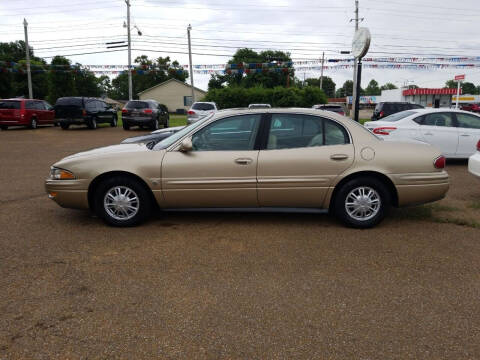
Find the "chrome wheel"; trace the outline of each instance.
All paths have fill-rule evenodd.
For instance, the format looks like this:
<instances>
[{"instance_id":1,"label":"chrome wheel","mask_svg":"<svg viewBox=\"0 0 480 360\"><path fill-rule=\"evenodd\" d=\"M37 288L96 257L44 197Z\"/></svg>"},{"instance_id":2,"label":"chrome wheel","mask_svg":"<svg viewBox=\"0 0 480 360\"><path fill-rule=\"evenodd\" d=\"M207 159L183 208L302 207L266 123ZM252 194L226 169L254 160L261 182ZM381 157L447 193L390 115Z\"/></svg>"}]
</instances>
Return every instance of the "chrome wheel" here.
<instances>
[{"instance_id":1,"label":"chrome wheel","mask_svg":"<svg viewBox=\"0 0 480 360\"><path fill-rule=\"evenodd\" d=\"M381 200L380 196L376 190L370 187L366 186L363 186L352 189L348 194L345 200L345 209L348 215L352 218L359 221L366 221L375 217L378 213L381 207Z\"/></svg>"},{"instance_id":2,"label":"chrome wheel","mask_svg":"<svg viewBox=\"0 0 480 360\"><path fill-rule=\"evenodd\" d=\"M140 204L139 199L136 193L131 189L125 186L115 186L107 191L104 197L104 208L108 215L117 220L123 221L128 220L132 218L138 213Z\"/></svg>"}]
</instances>

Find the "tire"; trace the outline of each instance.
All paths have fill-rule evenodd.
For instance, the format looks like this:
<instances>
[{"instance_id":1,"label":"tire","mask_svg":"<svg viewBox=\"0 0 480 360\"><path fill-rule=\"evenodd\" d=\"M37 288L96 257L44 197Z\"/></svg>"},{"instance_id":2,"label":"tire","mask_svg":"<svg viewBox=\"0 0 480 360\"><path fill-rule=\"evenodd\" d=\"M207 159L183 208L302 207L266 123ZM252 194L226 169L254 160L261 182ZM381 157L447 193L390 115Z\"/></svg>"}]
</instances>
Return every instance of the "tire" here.
<instances>
[{"instance_id":1,"label":"tire","mask_svg":"<svg viewBox=\"0 0 480 360\"><path fill-rule=\"evenodd\" d=\"M386 185L377 179L372 177L363 177L353 179L342 185L335 197L334 202L334 213L346 226L357 228L369 228L374 226L381 222L389 210L391 202L391 196ZM359 202L355 197L362 197Z\"/></svg>"},{"instance_id":2,"label":"tire","mask_svg":"<svg viewBox=\"0 0 480 360\"><path fill-rule=\"evenodd\" d=\"M91 118L87 123L88 128L93 130L97 128L97 122L96 118Z\"/></svg>"},{"instance_id":3,"label":"tire","mask_svg":"<svg viewBox=\"0 0 480 360\"><path fill-rule=\"evenodd\" d=\"M150 128L152 130L157 130L159 127L159 123L158 118L155 118L152 122Z\"/></svg>"},{"instance_id":4,"label":"tire","mask_svg":"<svg viewBox=\"0 0 480 360\"><path fill-rule=\"evenodd\" d=\"M0 128L2 130L7 130L8 128L9 127L5 125L1 125Z\"/></svg>"},{"instance_id":5,"label":"tire","mask_svg":"<svg viewBox=\"0 0 480 360\"><path fill-rule=\"evenodd\" d=\"M95 192L95 198L94 207L95 213L105 221L109 225L117 227L128 227L138 225L147 219L153 208L153 203L151 195L146 187L138 181L127 176L118 176L107 179L99 184ZM124 196L132 200L127 201ZM126 208L129 204L132 208ZM119 203L115 202L119 199ZM135 202L134 198L138 199Z\"/></svg>"},{"instance_id":6,"label":"tire","mask_svg":"<svg viewBox=\"0 0 480 360\"><path fill-rule=\"evenodd\" d=\"M38 125L37 120L36 118L32 118L30 122L29 128L32 129L37 129Z\"/></svg>"},{"instance_id":7,"label":"tire","mask_svg":"<svg viewBox=\"0 0 480 360\"><path fill-rule=\"evenodd\" d=\"M57 122L55 122L53 123L54 127L58 127L59 125L59 123Z\"/></svg>"},{"instance_id":8,"label":"tire","mask_svg":"<svg viewBox=\"0 0 480 360\"><path fill-rule=\"evenodd\" d=\"M170 124L169 125L170 118L168 114L164 124L164 128L168 128Z\"/></svg>"},{"instance_id":9,"label":"tire","mask_svg":"<svg viewBox=\"0 0 480 360\"><path fill-rule=\"evenodd\" d=\"M123 122L122 125L124 130L128 130L130 129L130 125L126 122Z\"/></svg>"},{"instance_id":10,"label":"tire","mask_svg":"<svg viewBox=\"0 0 480 360\"><path fill-rule=\"evenodd\" d=\"M60 122L60 125L61 129L66 130L69 128L70 124L62 122Z\"/></svg>"},{"instance_id":11,"label":"tire","mask_svg":"<svg viewBox=\"0 0 480 360\"><path fill-rule=\"evenodd\" d=\"M110 124L111 127L117 127L117 118L115 115L112 119L111 123Z\"/></svg>"}]
</instances>

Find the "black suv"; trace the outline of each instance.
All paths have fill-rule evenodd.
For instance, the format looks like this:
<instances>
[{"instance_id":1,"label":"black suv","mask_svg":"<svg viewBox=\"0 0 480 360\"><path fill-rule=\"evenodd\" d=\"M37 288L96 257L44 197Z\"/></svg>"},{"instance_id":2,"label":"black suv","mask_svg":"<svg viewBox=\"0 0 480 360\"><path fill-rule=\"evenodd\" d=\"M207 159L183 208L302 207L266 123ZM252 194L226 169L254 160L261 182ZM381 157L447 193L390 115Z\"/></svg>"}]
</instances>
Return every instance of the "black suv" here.
<instances>
[{"instance_id":1,"label":"black suv","mask_svg":"<svg viewBox=\"0 0 480 360\"><path fill-rule=\"evenodd\" d=\"M111 106L102 100L96 98L80 97L62 97L57 100L54 107L55 113L55 119L65 131L70 125L74 124L78 125L85 124L91 129L96 129L98 123L108 123L113 127L117 127L117 113Z\"/></svg>"},{"instance_id":2,"label":"black suv","mask_svg":"<svg viewBox=\"0 0 480 360\"><path fill-rule=\"evenodd\" d=\"M383 118L392 114L407 110L424 108L423 106L416 104L409 103L405 102L379 102L376 107L370 120L374 121Z\"/></svg>"},{"instance_id":3,"label":"black suv","mask_svg":"<svg viewBox=\"0 0 480 360\"><path fill-rule=\"evenodd\" d=\"M169 127L169 114L165 105L160 104L154 100L135 100L131 101L128 101L122 111L122 121L124 130L129 130L131 126L141 126L139 127L147 126L152 130L157 130L160 123L165 128Z\"/></svg>"}]
</instances>

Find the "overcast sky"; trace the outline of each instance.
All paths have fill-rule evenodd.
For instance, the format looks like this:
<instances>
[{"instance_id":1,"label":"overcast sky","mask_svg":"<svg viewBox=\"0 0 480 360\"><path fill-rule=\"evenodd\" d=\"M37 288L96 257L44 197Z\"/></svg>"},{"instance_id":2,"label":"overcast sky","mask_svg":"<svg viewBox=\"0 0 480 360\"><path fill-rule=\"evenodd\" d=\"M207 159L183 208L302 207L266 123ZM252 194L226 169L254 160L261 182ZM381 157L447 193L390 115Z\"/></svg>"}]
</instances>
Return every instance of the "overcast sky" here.
<instances>
[{"instance_id":1,"label":"overcast sky","mask_svg":"<svg viewBox=\"0 0 480 360\"><path fill-rule=\"evenodd\" d=\"M192 26L193 64L224 64L239 46L258 50L275 49L290 51L293 59L320 59L324 50L326 59L344 57L338 53L342 50L350 50L355 26L349 20L354 17L354 0L247 0L239 2L215 0L131 0L132 26L136 25L142 32L143 36L134 35L132 47L139 50L133 51L132 59L144 53L150 57L169 56L183 64L188 64L186 28L190 22ZM371 29L372 43L367 57L407 57L480 56L478 0L466 0L459 2L448 0L359 0L362 25ZM1 41L11 41L24 39L22 22L25 17L29 24L29 39L36 55L43 57L105 51L105 42L126 40L126 29L122 26L126 18L125 0L62 0L0 0L0 25ZM363 88L373 77L381 84L391 82L400 87L408 81L423 87L441 87L456 74L466 73L466 79L480 86L480 67L471 69L406 70L402 69L364 69L362 80ZM127 50L117 52L66 56L74 62L104 65L127 64ZM348 79L352 78L353 69L325 70L325 75L333 78L338 88ZM206 90L209 74L194 74L195 85ZM319 76L318 70L297 70L296 75L300 79Z\"/></svg>"}]
</instances>

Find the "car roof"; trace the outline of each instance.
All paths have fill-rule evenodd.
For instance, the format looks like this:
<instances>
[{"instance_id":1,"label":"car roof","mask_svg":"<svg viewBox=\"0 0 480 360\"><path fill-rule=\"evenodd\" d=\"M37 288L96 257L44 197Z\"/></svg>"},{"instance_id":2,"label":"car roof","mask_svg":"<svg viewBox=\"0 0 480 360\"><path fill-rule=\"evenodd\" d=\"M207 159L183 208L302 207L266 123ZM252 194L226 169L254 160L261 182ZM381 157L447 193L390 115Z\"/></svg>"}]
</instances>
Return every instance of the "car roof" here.
<instances>
[{"instance_id":1,"label":"car roof","mask_svg":"<svg viewBox=\"0 0 480 360\"><path fill-rule=\"evenodd\" d=\"M461 113L472 114L472 112L462 110L458 109L444 108L426 108L422 109L414 109L404 110L407 111L414 111L417 113L425 114L429 113L444 112L450 112Z\"/></svg>"},{"instance_id":2,"label":"car roof","mask_svg":"<svg viewBox=\"0 0 480 360\"><path fill-rule=\"evenodd\" d=\"M316 109L308 108L297 108L294 107L290 108L273 108L251 109L240 109L236 108L232 109L226 109L220 110L216 112L217 116L233 115L237 115L257 113L261 114L264 113L272 113L287 114L291 113L318 116L323 113L327 116L339 120L345 119L345 117L333 112Z\"/></svg>"}]
</instances>

